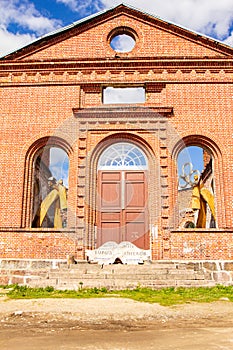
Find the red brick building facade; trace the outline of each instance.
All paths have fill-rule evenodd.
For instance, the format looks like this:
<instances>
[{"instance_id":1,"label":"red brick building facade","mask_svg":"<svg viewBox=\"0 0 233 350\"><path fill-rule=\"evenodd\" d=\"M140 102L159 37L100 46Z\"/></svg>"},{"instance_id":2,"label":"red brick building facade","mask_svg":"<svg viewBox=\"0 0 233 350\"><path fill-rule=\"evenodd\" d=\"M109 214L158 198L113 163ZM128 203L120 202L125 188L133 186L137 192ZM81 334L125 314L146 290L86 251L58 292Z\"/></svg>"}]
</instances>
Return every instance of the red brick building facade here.
<instances>
[{"instance_id":1,"label":"red brick building facade","mask_svg":"<svg viewBox=\"0 0 233 350\"><path fill-rule=\"evenodd\" d=\"M86 259L86 249L93 249L108 241L129 241L141 248L151 250L152 259L232 259L233 251L233 150L232 127L233 93L233 49L211 39L124 5L119 6L83 20L46 36L23 48L0 59L1 138L0 237L0 258L65 259L67 255L73 255L78 259ZM200 146L209 154L212 161L213 184L216 213L216 228L180 228L179 223L177 158L180 151L187 146ZM35 214L46 193L46 178L52 175L49 166L49 148L58 148L65 152L69 160L67 221L60 229L36 224ZM145 94L145 102L105 104L104 93L108 87L142 89ZM126 53L111 47L114 38L123 34L133 39L135 46Z\"/></svg>"}]
</instances>

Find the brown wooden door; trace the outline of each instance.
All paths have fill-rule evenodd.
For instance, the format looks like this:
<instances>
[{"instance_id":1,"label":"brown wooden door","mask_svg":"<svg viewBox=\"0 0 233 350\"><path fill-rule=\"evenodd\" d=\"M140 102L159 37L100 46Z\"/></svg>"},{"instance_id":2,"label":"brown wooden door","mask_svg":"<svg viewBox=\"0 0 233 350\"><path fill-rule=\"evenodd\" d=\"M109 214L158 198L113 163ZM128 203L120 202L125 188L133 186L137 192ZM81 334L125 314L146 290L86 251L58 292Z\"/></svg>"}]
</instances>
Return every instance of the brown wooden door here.
<instances>
[{"instance_id":1,"label":"brown wooden door","mask_svg":"<svg viewBox=\"0 0 233 350\"><path fill-rule=\"evenodd\" d=\"M114 241L118 243L125 241L133 242L137 247L144 249L149 249L148 221L147 198L147 192L146 171L98 171L98 190L97 229L97 247L108 241Z\"/></svg>"}]
</instances>

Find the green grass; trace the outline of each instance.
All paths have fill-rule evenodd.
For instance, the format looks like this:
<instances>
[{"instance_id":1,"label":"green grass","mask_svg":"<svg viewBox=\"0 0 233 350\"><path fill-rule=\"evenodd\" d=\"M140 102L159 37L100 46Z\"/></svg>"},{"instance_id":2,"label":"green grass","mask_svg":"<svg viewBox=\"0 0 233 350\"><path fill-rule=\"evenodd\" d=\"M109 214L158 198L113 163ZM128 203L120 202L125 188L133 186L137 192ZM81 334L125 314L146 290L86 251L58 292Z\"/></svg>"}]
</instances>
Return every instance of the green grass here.
<instances>
[{"instance_id":1,"label":"green grass","mask_svg":"<svg viewBox=\"0 0 233 350\"><path fill-rule=\"evenodd\" d=\"M220 300L221 298L225 298L231 302L233 301L233 286L224 286L218 285L214 287L208 288L201 287L197 288L185 288L181 287L177 288L165 288L156 290L148 288L144 288L138 287L132 290L109 291L105 288L83 288L81 281L79 290L56 290L52 287L40 288L32 288L25 286L14 285L8 286L1 286L2 290L7 291L7 297L13 299L27 299L50 298L82 298L119 297L132 299L138 301L152 303L158 303L165 306L170 306L178 304L194 302L212 302Z\"/></svg>"},{"instance_id":2,"label":"green grass","mask_svg":"<svg viewBox=\"0 0 233 350\"><path fill-rule=\"evenodd\" d=\"M159 303L160 305L169 306L186 303L195 302L212 302L220 300L222 298L228 298L232 303L233 299L233 286L225 287L220 285L215 287L207 288L199 287L201 288L185 288L181 287L177 288L166 288L158 290L154 290L147 288L138 288L134 290L130 291L125 290L120 292L122 297L130 298L138 301L142 301L152 303Z\"/></svg>"}]
</instances>

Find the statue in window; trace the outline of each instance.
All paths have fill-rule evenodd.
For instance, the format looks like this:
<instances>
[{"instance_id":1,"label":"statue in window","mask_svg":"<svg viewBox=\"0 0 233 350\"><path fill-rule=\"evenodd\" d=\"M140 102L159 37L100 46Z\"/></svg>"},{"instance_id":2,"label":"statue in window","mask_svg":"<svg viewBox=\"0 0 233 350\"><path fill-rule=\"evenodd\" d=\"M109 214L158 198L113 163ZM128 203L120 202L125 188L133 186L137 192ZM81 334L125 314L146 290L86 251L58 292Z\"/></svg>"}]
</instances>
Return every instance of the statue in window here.
<instances>
[{"instance_id":1,"label":"statue in window","mask_svg":"<svg viewBox=\"0 0 233 350\"><path fill-rule=\"evenodd\" d=\"M50 177L48 180L48 184L50 191L43 201L42 202L40 208L40 226L41 228L46 215L49 215L49 211L53 208L53 212L52 216L53 220L53 228L57 229L62 228L67 225L66 224L66 219L64 220L61 219L67 216L63 214L67 212L67 190L65 186L64 187L63 182L62 180L56 181L55 177Z\"/></svg>"},{"instance_id":2,"label":"statue in window","mask_svg":"<svg viewBox=\"0 0 233 350\"><path fill-rule=\"evenodd\" d=\"M205 188L203 183L199 177L198 175L194 175L194 181L192 195L192 208L195 212L196 211L198 210L198 214L196 226L198 228L206 228L206 221L207 205L208 205L214 220L215 222L216 218L215 208L214 201L214 195L206 188Z\"/></svg>"}]
</instances>

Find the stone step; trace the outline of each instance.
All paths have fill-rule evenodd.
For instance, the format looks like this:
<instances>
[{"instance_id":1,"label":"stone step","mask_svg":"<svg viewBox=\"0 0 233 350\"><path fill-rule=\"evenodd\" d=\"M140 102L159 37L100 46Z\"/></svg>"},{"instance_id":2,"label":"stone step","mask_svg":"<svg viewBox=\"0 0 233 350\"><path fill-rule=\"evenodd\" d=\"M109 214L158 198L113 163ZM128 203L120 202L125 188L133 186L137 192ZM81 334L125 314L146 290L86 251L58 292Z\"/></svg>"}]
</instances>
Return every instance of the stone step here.
<instances>
[{"instance_id":1,"label":"stone step","mask_svg":"<svg viewBox=\"0 0 233 350\"><path fill-rule=\"evenodd\" d=\"M132 269L143 270L147 269L150 270L159 270L186 269L188 268L184 266L186 265L181 265L176 263L166 262L160 262L154 263L147 263L140 265L126 265L118 264L104 265L83 263L72 264L68 266L69 265L62 265L59 270L66 270L70 268L70 269L75 270L86 270L84 269L93 270L100 269L109 270L113 269L117 270L132 271ZM194 267L190 267L191 270Z\"/></svg>"},{"instance_id":2,"label":"stone step","mask_svg":"<svg viewBox=\"0 0 233 350\"><path fill-rule=\"evenodd\" d=\"M217 284L232 285L233 277L233 262L193 261L160 261L148 262L143 265L124 265L120 264L106 265L90 264L86 262L79 262L75 264L68 265L65 261L32 261L21 260L17 261L9 260L0 260L0 284L12 284L17 283L21 285L35 286L38 287L52 286L58 289L78 289L82 287L89 288L98 288L105 287L111 289L116 289L135 288L140 285L155 288L183 286L191 287L192 286L212 286Z\"/></svg>"},{"instance_id":3,"label":"stone step","mask_svg":"<svg viewBox=\"0 0 233 350\"><path fill-rule=\"evenodd\" d=\"M48 273L47 278L48 279L60 278L61 279L93 279L97 278L106 279L121 279L142 280L149 279L147 280L162 279L178 279L183 280L183 279L187 280L194 279L205 279L205 274L201 273L194 272L188 273L185 271L180 271L169 273L171 272L163 273L140 273L142 274L134 273L108 273L104 272L102 273L98 272L97 274L89 273L72 273L74 272L68 273L61 273L57 272L52 272Z\"/></svg>"},{"instance_id":4,"label":"stone step","mask_svg":"<svg viewBox=\"0 0 233 350\"><path fill-rule=\"evenodd\" d=\"M165 276L168 274L181 275L186 273L187 274L193 275L198 272L190 271L192 272L188 273L184 270L180 271L170 271L170 272L166 270L147 271L118 271L114 270L110 271L102 270L94 271L90 271L90 270L82 272L83 271L73 271L75 270L62 271L56 270L58 271L49 271L47 275L55 277L62 276L68 276L72 277L89 276L88 278L92 278L92 277L105 275L108 276L123 276L121 275L128 276L136 276L134 275L141 276L149 275L152 276Z\"/></svg>"},{"instance_id":5,"label":"stone step","mask_svg":"<svg viewBox=\"0 0 233 350\"><path fill-rule=\"evenodd\" d=\"M186 271L189 273L196 272L196 270L190 269L180 269L172 267L173 268L163 267L159 267L161 266L156 267L143 265L141 267L140 265L136 266L115 265L107 266L102 267L98 265L95 266L91 265L85 267L81 267L81 268L71 265L73 266L69 268L55 269L51 269L48 271L54 271L54 272L58 271L62 273L72 272L73 273L84 273L95 274L99 272L112 273L119 274L123 272L124 273L135 273L135 272L139 274L142 273L150 273L148 274L155 273L166 274L166 273L170 272L177 273L175 272L183 273L181 272Z\"/></svg>"},{"instance_id":6,"label":"stone step","mask_svg":"<svg viewBox=\"0 0 233 350\"><path fill-rule=\"evenodd\" d=\"M67 289L78 290L82 288L101 288L105 287L110 290L119 289L133 289L139 287L148 287L156 289L160 288L173 287L196 287L213 286L216 284L212 281L200 280L176 280L172 279L162 280L150 280L140 281L140 283L136 281L121 279L116 280L110 279L111 280L106 279L106 280L96 278L96 279L82 281L81 285L79 281L73 280L69 280L67 281L56 279L49 280L49 282L44 280L39 282L39 287L53 286L54 288L63 290ZM28 284L32 287L37 287L39 281L33 280Z\"/></svg>"}]
</instances>

